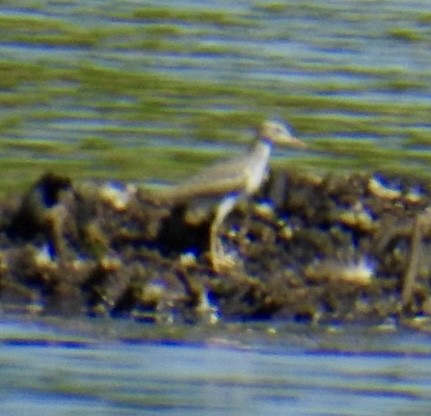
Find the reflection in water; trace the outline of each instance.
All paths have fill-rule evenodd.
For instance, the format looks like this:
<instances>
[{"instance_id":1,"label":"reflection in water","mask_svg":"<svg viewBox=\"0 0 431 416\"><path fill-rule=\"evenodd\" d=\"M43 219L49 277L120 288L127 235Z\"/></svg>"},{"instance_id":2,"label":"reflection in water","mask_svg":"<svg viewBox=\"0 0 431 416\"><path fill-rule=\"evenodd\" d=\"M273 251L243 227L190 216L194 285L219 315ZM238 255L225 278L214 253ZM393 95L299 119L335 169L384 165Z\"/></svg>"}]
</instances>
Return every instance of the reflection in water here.
<instances>
[{"instance_id":1,"label":"reflection in water","mask_svg":"<svg viewBox=\"0 0 431 416\"><path fill-rule=\"evenodd\" d=\"M113 338L102 340L93 336L74 336L59 330L20 324L5 324L0 327L1 344L0 349L0 407L2 415L35 414L51 415L88 414L119 415L149 414L160 415L277 415L283 414L320 415L348 415L418 414L431 409L431 352L426 337L420 334L393 333L387 334L358 329L351 329L335 334L324 330L312 331L296 327L279 331L269 343L263 330L260 337L258 330L253 339L247 338L247 330L234 338L210 338L199 343L124 341Z\"/></svg>"}]
</instances>

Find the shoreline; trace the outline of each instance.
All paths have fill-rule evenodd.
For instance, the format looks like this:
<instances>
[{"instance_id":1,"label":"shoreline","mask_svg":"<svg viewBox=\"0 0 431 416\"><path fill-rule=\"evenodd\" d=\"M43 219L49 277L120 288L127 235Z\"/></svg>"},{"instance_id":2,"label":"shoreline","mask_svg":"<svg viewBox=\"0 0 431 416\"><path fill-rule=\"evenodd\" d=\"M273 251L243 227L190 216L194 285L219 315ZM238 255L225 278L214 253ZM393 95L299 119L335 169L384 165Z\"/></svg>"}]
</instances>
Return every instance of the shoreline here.
<instances>
[{"instance_id":1,"label":"shoreline","mask_svg":"<svg viewBox=\"0 0 431 416\"><path fill-rule=\"evenodd\" d=\"M389 318L406 319L431 315L430 263L425 255L431 247L427 238L427 207L431 205L431 181L403 176L361 173L324 175L279 171L273 174L263 190L248 204L242 205L231 214L223 226L221 236L224 248L235 261L233 268L216 274L206 260L211 212L199 217L191 213L192 204L160 208L147 202L145 190L119 182L91 182L75 184L67 177L46 174L25 194L1 202L2 220L0 227L0 308L4 314L18 311L26 314L64 316L111 316L158 324L173 323L278 321L311 323L358 322L377 324ZM246 215L251 217L245 233L243 227Z\"/></svg>"}]
</instances>

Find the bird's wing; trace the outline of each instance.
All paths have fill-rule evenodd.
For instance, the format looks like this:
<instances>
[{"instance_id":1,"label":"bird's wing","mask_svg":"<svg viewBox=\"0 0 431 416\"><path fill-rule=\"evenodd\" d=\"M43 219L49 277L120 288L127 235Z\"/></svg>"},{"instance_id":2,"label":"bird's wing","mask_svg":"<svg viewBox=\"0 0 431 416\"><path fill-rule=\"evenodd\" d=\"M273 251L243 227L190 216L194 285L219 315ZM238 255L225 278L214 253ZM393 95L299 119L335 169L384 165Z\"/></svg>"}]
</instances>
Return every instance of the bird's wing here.
<instances>
[{"instance_id":1,"label":"bird's wing","mask_svg":"<svg viewBox=\"0 0 431 416\"><path fill-rule=\"evenodd\" d=\"M157 198L160 202L180 202L201 197L212 197L221 196L229 193L242 192L246 185L245 177L228 178L222 178L224 179L217 178L213 180L207 179L204 181L196 181L184 183L162 190L158 193Z\"/></svg>"},{"instance_id":2,"label":"bird's wing","mask_svg":"<svg viewBox=\"0 0 431 416\"><path fill-rule=\"evenodd\" d=\"M246 171L243 164L246 159L242 156L225 162L221 162L207 168L183 182L171 187L152 192L151 199L160 204L170 204L174 203L185 202L191 199L203 197L214 197L230 193L241 192L245 191L247 180Z\"/></svg>"}]
</instances>

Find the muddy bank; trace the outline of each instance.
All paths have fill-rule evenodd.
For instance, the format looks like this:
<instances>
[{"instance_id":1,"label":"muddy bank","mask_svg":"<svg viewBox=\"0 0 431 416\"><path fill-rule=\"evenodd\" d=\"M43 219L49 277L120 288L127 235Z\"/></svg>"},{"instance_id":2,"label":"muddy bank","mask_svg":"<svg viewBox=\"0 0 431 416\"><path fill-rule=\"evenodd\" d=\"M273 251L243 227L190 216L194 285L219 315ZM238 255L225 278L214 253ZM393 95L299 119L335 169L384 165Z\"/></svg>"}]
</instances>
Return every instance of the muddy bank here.
<instances>
[{"instance_id":1,"label":"muddy bank","mask_svg":"<svg viewBox=\"0 0 431 416\"><path fill-rule=\"evenodd\" d=\"M427 208L431 203L431 182L407 177L384 176L379 173L323 176L290 172L277 172L250 204L241 204L227 219L220 234L224 248L234 261L233 267L220 273L212 271L207 259L208 239L212 213L200 215L190 205L158 206L149 201L145 190L121 183L72 183L69 179L51 174L44 175L25 195L17 195L1 202L0 245L0 309L3 313L18 312L33 314L109 316L129 318L146 322L187 322L227 320L264 320L279 319L304 322L381 322L388 318L424 316L431 314L430 281L431 266Z\"/></svg>"}]
</instances>

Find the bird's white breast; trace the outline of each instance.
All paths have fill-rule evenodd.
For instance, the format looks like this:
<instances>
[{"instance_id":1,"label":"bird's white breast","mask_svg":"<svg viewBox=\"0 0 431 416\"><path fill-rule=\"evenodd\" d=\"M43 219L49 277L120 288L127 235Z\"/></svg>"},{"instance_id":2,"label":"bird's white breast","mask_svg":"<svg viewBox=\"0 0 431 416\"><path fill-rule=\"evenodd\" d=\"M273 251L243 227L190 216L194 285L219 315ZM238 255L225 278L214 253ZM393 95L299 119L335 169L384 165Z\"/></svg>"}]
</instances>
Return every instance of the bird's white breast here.
<instances>
[{"instance_id":1,"label":"bird's white breast","mask_svg":"<svg viewBox=\"0 0 431 416\"><path fill-rule=\"evenodd\" d=\"M260 187L266 176L270 156L271 148L269 144L261 142L257 144L253 152L252 158L253 162L248 165L246 173L246 193L251 194L255 193Z\"/></svg>"}]
</instances>

